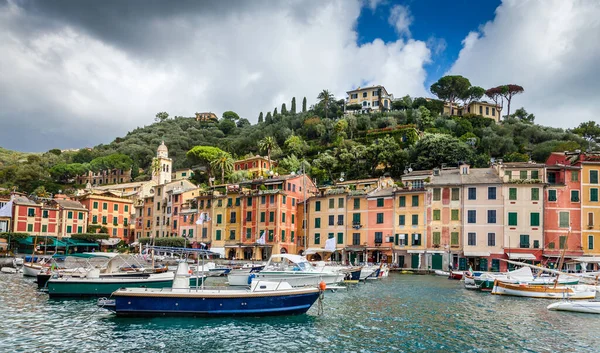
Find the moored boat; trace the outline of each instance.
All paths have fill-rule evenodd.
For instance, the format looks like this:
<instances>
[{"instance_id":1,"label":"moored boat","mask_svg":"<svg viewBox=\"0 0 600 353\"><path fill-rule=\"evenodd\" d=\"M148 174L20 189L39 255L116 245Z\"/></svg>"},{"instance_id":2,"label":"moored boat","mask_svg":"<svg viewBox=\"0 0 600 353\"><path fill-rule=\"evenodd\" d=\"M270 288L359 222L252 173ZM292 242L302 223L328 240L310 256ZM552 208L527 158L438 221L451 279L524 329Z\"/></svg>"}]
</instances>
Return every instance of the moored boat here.
<instances>
[{"instance_id":1,"label":"moored boat","mask_svg":"<svg viewBox=\"0 0 600 353\"><path fill-rule=\"evenodd\" d=\"M315 287L293 288L286 282L278 282L253 280L249 289L220 289L190 288L187 264L183 262L178 265L176 277L172 288L149 289L135 288L123 288L115 291L112 295L113 300L100 300L98 305L115 311L118 316L158 316L171 315L210 316L231 316L244 315L257 316L302 314L306 312L319 297L321 290Z\"/></svg>"},{"instance_id":2,"label":"moored boat","mask_svg":"<svg viewBox=\"0 0 600 353\"><path fill-rule=\"evenodd\" d=\"M319 271L302 256L289 254L278 254L272 255L264 269L256 274L256 279L260 280L279 281L284 281L289 283L292 287L307 286L315 286L324 281L327 285L342 282L346 274L336 271Z\"/></svg>"},{"instance_id":3,"label":"moored boat","mask_svg":"<svg viewBox=\"0 0 600 353\"><path fill-rule=\"evenodd\" d=\"M550 304L547 308L548 310L557 311L566 311L584 313L600 314L600 301L588 301L582 300L574 302L568 301L562 301Z\"/></svg>"},{"instance_id":4,"label":"moored boat","mask_svg":"<svg viewBox=\"0 0 600 353\"><path fill-rule=\"evenodd\" d=\"M110 294L120 288L129 287L160 288L172 286L174 275L172 272L151 275L147 277L134 277L128 278L116 277L107 278L100 277L97 270L91 270L86 277L72 277L52 278L48 280L47 285L48 293L50 297L67 297L90 296L105 296Z\"/></svg>"},{"instance_id":5,"label":"moored boat","mask_svg":"<svg viewBox=\"0 0 600 353\"><path fill-rule=\"evenodd\" d=\"M496 280L491 294L534 298L557 299L565 298L572 299L594 299L596 294L595 290L590 290L589 286L543 286L524 284L517 284L504 282Z\"/></svg>"},{"instance_id":6,"label":"moored boat","mask_svg":"<svg viewBox=\"0 0 600 353\"><path fill-rule=\"evenodd\" d=\"M440 276L448 277L450 276L450 272L440 270L436 270L434 271L435 275Z\"/></svg>"},{"instance_id":7,"label":"moored boat","mask_svg":"<svg viewBox=\"0 0 600 353\"><path fill-rule=\"evenodd\" d=\"M450 271L449 274L449 278L451 279L460 280L462 279L464 275L464 271Z\"/></svg>"}]
</instances>

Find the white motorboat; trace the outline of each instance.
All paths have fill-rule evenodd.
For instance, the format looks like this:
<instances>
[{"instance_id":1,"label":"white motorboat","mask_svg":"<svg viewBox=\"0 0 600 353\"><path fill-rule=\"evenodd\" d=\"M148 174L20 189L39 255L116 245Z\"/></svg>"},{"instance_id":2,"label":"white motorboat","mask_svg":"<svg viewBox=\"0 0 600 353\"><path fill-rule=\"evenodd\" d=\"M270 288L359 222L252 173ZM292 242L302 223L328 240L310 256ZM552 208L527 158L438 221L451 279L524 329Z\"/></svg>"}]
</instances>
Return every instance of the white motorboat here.
<instances>
[{"instance_id":1,"label":"white motorboat","mask_svg":"<svg viewBox=\"0 0 600 353\"><path fill-rule=\"evenodd\" d=\"M329 284L334 284L344 281L345 273L334 271L319 271L302 256L289 254L277 254L272 255L264 269L256 274L256 279L272 281L287 281L292 287L307 286L315 286L322 282Z\"/></svg>"},{"instance_id":2,"label":"white motorboat","mask_svg":"<svg viewBox=\"0 0 600 353\"><path fill-rule=\"evenodd\" d=\"M264 266L255 266L253 267L249 266L245 266L239 269L230 270L232 271L227 274L228 282L229 286L249 286L252 280L255 276L254 274L260 270L264 268Z\"/></svg>"},{"instance_id":3,"label":"white motorboat","mask_svg":"<svg viewBox=\"0 0 600 353\"><path fill-rule=\"evenodd\" d=\"M574 302L570 301L563 301L559 302L550 304L547 308L548 310L559 311L566 311L584 313L600 314L600 301L578 301Z\"/></svg>"},{"instance_id":4,"label":"white motorboat","mask_svg":"<svg viewBox=\"0 0 600 353\"><path fill-rule=\"evenodd\" d=\"M448 277L450 276L450 272L439 270L435 270L435 275L440 276Z\"/></svg>"}]
</instances>

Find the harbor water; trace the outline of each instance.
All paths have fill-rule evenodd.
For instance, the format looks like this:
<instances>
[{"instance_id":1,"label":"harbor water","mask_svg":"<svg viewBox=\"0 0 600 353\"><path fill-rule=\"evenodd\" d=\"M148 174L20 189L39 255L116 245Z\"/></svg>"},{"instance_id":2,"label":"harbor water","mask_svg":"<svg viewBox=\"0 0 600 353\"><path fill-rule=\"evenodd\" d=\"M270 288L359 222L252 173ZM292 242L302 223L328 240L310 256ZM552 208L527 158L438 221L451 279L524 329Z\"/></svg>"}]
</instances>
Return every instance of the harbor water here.
<instances>
[{"instance_id":1,"label":"harbor water","mask_svg":"<svg viewBox=\"0 0 600 353\"><path fill-rule=\"evenodd\" d=\"M16 275L0 274L0 352L234 352L388 352L441 351L464 352L597 352L600 348L599 315L547 311L546 306L553 301L495 296L485 293L464 290L461 282L433 276L401 275L393 273L387 278L357 285L325 295L323 315L317 315L317 305L312 306L307 315L258 318L117 318L108 311L96 307L94 299L78 300L50 300L46 294L37 291L33 280Z\"/></svg>"}]
</instances>

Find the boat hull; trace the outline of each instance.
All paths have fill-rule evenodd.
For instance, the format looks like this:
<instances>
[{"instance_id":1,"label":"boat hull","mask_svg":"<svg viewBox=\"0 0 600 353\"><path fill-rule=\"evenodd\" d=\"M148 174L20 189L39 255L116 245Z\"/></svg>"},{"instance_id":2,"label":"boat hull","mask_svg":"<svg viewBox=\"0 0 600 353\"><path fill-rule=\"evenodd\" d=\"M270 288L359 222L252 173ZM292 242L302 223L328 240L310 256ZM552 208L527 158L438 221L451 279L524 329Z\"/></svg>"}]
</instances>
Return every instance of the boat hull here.
<instances>
[{"instance_id":1,"label":"boat hull","mask_svg":"<svg viewBox=\"0 0 600 353\"><path fill-rule=\"evenodd\" d=\"M449 275L450 280L451 279L460 280L463 278L464 273L461 271L451 271Z\"/></svg>"},{"instance_id":2,"label":"boat hull","mask_svg":"<svg viewBox=\"0 0 600 353\"><path fill-rule=\"evenodd\" d=\"M121 288L160 288L171 287L173 283L173 279L166 279L150 280L146 279L142 280L121 281L93 280L65 279L50 279L47 283L48 293L50 297L69 297L92 296L108 296L115 291Z\"/></svg>"},{"instance_id":3,"label":"boat hull","mask_svg":"<svg viewBox=\"0 0 600 353\"><path fill-rule=\"evenodd\" d=\"M559 302L550 304L547 308L548 310L559 311L566 311L583 313L600 314L600 302L588 301L578 301L576 302L563 301Z\"/></svg>"},{"instance_id":4,"label":"boat hull","mask_svg":"<svg viewBox=\"0 0 600 353\"><path fill-rule=\"evenodd\" d=\"M496 281L491 294L501 295L549 299L559 299L563 298L574 299L594 299L596 292L587 290L576 291L570 287L566 287L560 286L556 287L523 285L507 283Z\"/></svg>"},{"instance_id":5,"label":"boat hull","mask_svg":"<svg viewBox=\"0 0 600 353\"><path fill-rule=\"evenodd\" d=\"M43 267L40 265L36 265L24 264L22 269L23 271L23 276L30 277L36 277L38 273L42 270Z\"/></svg>"},{"instance_id":6,"label":"boat hull","mask_svg":"<svg viewBox=\"0 0 600 353\"><path fill-rule=\"evenodd\" d=\"M258 280L276 281L281 281L289 283L292 287L311 286L316 286L323 281L328 285L342 282L344 279L344 274L340 273L313 273L291 272L268 272L262 271L257 273L255 278Z\"/></svg>"},{"instance_id":7,"label":"boat hull","mask_svg":"<svg viewBox=\"0 0 600 353\"><path fill-rule=\"evenodd\" d=\"M319 296L319 291L313 290L294 294L260 295L243 297L243 296L189 296L184 294L180 295L173 293L154 296L129 294L125 291L118 291L112 294L115 301L113 309L118 316L180 316L184 315L191 316L259 316L282 315L294 315L306 313Z\"/></svg>"}]
</instances>

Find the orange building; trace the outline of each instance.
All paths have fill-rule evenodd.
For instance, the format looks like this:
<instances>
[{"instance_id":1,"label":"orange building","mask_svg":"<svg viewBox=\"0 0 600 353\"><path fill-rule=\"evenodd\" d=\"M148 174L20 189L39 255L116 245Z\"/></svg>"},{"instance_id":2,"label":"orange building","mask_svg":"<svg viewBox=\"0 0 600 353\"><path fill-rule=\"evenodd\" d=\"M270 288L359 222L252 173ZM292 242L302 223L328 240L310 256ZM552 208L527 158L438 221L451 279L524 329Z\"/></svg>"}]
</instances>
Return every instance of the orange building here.
<instances>
[{"instance_id":1,"label":"orange building","mask_svg":"<svg viewBox=\"0 0 600 353\"><path fill-rule=\"evenodd\" d=\"M110 192L104 192L102 193L90 193L79 198L80 201L89 212L89 225L105 227L110 237L117 237L127 242L129 242L133 226L130 221L131 221L133 209L133 201L129 199L118 197Z\"/></svg>"}]
</instances>

